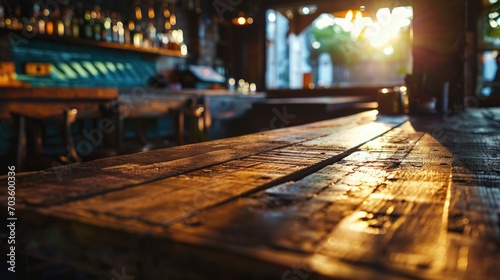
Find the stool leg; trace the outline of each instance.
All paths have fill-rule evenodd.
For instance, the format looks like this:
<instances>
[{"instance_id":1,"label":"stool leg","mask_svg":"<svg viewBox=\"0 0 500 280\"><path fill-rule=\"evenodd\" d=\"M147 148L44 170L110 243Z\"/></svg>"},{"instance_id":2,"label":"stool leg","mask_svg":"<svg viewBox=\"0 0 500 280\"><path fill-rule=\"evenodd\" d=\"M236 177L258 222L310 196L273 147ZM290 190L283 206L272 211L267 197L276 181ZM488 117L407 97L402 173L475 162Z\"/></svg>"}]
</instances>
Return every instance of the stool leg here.
<instances>
[{"instance_id":1,"label":"stool leg","mask_svg":"<svg viewBox=\"0 0 500 280\"><path fill-rule=\"evenodd\" d=\"M142 146L147 145L149 141L147 140L146 133L144 129L144 125L140 119L135 119L134 121L133 119L133 124L137 140Z\"/></svg>"},{"instance_id":2,"label":"stool leg","mask_svg":"<svg viewBox=\"0 0 500 280\"><path fill-rule=\"evenodd\" d=\"M16 167L19 171L23 171L25 168L26 156L27 150L26 152L27 145L26 140L27 142L26 135L26 121L25 117L20 115L15 116L16 120L18 129L17 134L17 141L16 162Z\"/></svg>"},{"instance_id":3,"label":"stool leg","mask_svg":"<svg viewBox=\"0 0 500 280\"><path fill-rule=\"evenodd\" d=\"M33 127L34 143L35 153L36 155L40 155L43 154L43 132L41 126L42 125L36 125Z\"/></svg>"},{"instance_id":4,"label":"stool leg","mask_svg":"<svg viewBox=\"0 0 500 280\"><path fill-rule=\"evenodd\" d=\"M209 103L207 99L206 99L204 103L204 111L202 112L203 124L203 135L205 139L205 141L210 140L210 129L212 121L211 117L211 113Z\"/></svg>"},{"instance_id":5,"label":"stool leg","mask_svg":"<svg viewBox=\"0 0 500 280\"><path fill-rule=\"evenodd\" d=\"M177 117L178 121L177 122L177 129L178 143L179 145L183 145L184 143L184 123L185 119L184 118L184 113L181 111L183 110L179 110Z\"/></svg>"},{"instance_id":6,"label":"stool leg","mask_svg":"<svg viewBox=\"0 0 500 280\"><path fill-rule=\"evenodd\" d=\"M67 148L69 153L72 158L70 159L65 159L69 162L80 162L73 140L73 138L71 134L71 124L75 122L76 121L77 111L76 109L66 109L68 110L64 110L63 115L62 134L64 142L65 147Z\"/></svg>"},{"instance_id":7,"label":"stool leg","mask_svg":"<svg viewBox=\"0 0 500 280\"><path fill-rule=\"evenodd\" d=\"M117 144L117 145L119 152L122 152L124 144L123 143L124 123L123 119L124 119L123 115L123 111L121 109L120 104L116 104L113 108L113 118L115 122L116 126L115 137L114 137Z\"/></svg>"}]
</instances>

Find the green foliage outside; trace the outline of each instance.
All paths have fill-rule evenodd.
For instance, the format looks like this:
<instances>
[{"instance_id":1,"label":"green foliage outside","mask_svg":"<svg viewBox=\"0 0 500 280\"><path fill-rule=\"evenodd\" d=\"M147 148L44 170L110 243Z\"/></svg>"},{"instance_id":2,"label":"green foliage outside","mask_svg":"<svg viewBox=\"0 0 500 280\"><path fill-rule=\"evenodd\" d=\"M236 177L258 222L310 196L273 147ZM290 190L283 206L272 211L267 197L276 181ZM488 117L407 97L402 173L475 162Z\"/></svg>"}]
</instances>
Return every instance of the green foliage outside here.
<instances>
[{"instance_id":1,"label":"green foliage outside","mask_svg":"<svg viewBox=\"0 0 500 280\"><path fill-rule=\"evenodd\" d=\"M357 38L353 38L350 32L346 31L339 25L335 23L325 28L319 29L314 23L309 30L310 44L308 45L310 53L309 60L316 60L321 53L329 53L334 65L342 66L348 68L354 64L372 61L393 61L397 62L404 61L411 46L410 28L400 29L399 38L393 39L390 44L394 49L394 53L388 56L383 53L384 46L378 47L373 47L366 35L367 30L366 26ZM313 42L319 42L321 46L317 49L312 47Z\"/></svg>"}]
</instances>

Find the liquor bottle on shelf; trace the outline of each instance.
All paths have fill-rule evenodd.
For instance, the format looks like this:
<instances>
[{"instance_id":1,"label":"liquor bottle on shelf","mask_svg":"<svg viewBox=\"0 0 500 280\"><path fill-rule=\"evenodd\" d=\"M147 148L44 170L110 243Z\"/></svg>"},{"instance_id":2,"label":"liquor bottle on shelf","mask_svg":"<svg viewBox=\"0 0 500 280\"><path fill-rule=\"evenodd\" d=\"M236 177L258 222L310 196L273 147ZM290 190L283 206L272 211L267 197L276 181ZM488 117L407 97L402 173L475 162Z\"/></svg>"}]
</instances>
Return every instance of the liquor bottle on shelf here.
<instances>
[{"instance_id":1,"label":"liquor bottle on shelf","mask_svg":"<svg viewBox=\"0 0 500 280\"><path fill-rule=\"evenodd\" d=\"M157 32L157 36L159 44L159 48L164 49L166 49L166 45L168 44L168 31L165 27L165 23L164 25L163 22L165 19L158 19L158 24L156 25L161 27L159 29Z\"/></svg>"},{"instance_id":2,"label":"liquor bottle on shelf","mask_svg":"<svg viewBox=\"0 0 500 280\"><path fill-rule=\"evenodd\" d=\"M133 39L133 38L135 34L135 25L133 20L129 20L127 25L125 29L124 36L125 44L134 44Z\"/></svg>"},{"instance_id":3,"label":"liquor bottle on shelf","mask_svg":"<svg viewBox=\"0 0 500 280\"><path fill-rule=\"evenodd\" d=\"M30 16L26 25L25 24L25 29L28 34L35 34L39 33L38 28L39 25L38 22L40 19L40 7L39 5L36 1L33 5Z\"/></svg>"},{"instance_id":4,"label":"liquor bottle on shelf","mask_svg":"<svg viewBox=\"0 0 500 280\"><path fill-rule=\"evenodd\" d=\"M133 41L133 45L137 47L143 47L144 45L144 38L141 27L140 25L135 25L134 34L132 39Z\"/></svg>"},{"instance_id":5,"label":"liquor bottle on shelf","mask_svg":"<svg viewBox=\"0 0 500 280\"><path fill-rule=\"evenodd\" d=\"M54 33L55 25L53 20L53 16L51 12L48 8L45 8L43 11L44 20L43 24L45 27L45 31L44 33L48 35L53 35Z\"/></svg>"},{"instance_id":6,"label":"liquor bottle on shelf","mask_svg":"<svg viewBox=\"0 0 500 280\"><path fill-rule=\"evenodd\" d=\"M54 24L55 30L55 35L61 36L61 37L65 35L64 24L61 18L61 10L59 9L55 9L53 13Z\"/></svg>"},{"instance_id":7,"label":"liquor bottle on shelf","mask_svg":"<svg viewBox=\"0 0 500 280\"><path fill-rule=\"evenodd\" d=\"M14 12L13 16L11 20L12 24L12 29L15 30L22 30L23 28L23 23L21 20L22 16L21 11L21 6L22 5L18 4L14 7Z\"/></svg>"},{"instance_id":8,"label":"liquor bottle on shelf","mask_svg":"<svg viewBox=\"0 0 500 280\"><path fill-rule=\"evenodd\" d=\"M109 15L109 12L105 12L104 14L103 12L103 16L102 35L102 40L106 42L111 42L113 41L112 36L112 24L111 19Z\"/></svg>"},{"instance_id":9,"label":"liquor bottle on shelf","mask_svg":"<svg viewBox=\"0 0 500 280\"><path fill-rule=\"evenodd\" d=\"M9 2L5 2L3 7L4 11L4 27L7 29L12 29L12 9L10 5L9 6Z\"/></svg>"},{"instance_id":10,"label":"liquor bottle on shelf","mask_svg":"<svg viewBox=\"0 0 500 280\"><path fill-rule=\"evenodd\" d=\"M122 44L126 44L128 42L126 41L127 35L127 29L123 27L123 23L120 19L116 24L116 25L118 28L118 43ZM130 33L128 36L128 37L130 41Z\"/></svg>"},{"instance_id":11,"label":"liquor bottle on shelf","mask_svg":"<svg viewBox=\"0 0 500 280\"><path fill-rule=\"evenodd\" d=\"M114 42L119 43L120 39L119 38L119 29L118 25L117 14L116 12L112 12L111 15L111 41Z\"/></svg>"},{"instance_id":12,"label":"liquor bottle on shelf","mask_svg":"<svg viewBox=\"0 0 500 280\"><path fill-rule=\"evenodd\" d=\"M85 21L84 22L84 17L83 6L81 2L80 1L76 3L74 13L71 22L71 34L73 38L80 38L82 35L82 31Z\"/></svg>"},{"instance_id":13,"label":"liquor bottle on shelf","mask_svg":"<svg viewBox=\"0 0 500 280\"><path fill-rule=\"evenodd\" d=\"M123 23L119 17L118 17L117 21L118 35L118 43L122 44L126 44L130 41L127 42L127 36L129 41L130 39L130 35L129 31L125 28ZM128 36L127 34L128 33Z\"/></svg>"},{"instance_id":14,"label":"liquor bottle on shelf","mask_svg":"<svg viewBox=\"0 0 500 280\"><path fill-rule=\"evenodd\" d=\"M159 33L160 38L161 36L160 43L160 47L164 49L168 49L169 39L170 39L169 34L169 30L170 30L172 26L170 23L170 18L171 14L170 10L169 5L166 1L162 3L163 17L163 21L162 32Z\"/></svg>"},{"instance_id":15,"label":"liquor bottle on shelf","mask_svg":"<svg viewBox=\"0 0 500 280\"><path fill-rule=\"evenodd\" d=\"M93 30L94 30L93 26L94 20L92 19L91 12L87 10L84 14L84 23L83 28L82 37L86 39L93 39Z\"/></svg>"},{"instance_id":16,"label":"liquor bottle on shelf","mask_svg":"<svg viewBox=\"0 0 500 280\"><path fill-rule=\"evenodd\" d=\"M37 29L39 34L45 34L46 28L46 21L47 17L45 15L45 9L43 10L41 10L39 17L37 20Z\"/></svg>"},{"instance_id":17,"label":"liquor bottle on shelf","mask_svg":"<svg viewBox=\"0 0 500 280\"><path fill-rule=\"evenodd\" d=\"M63 12L62 17L62 21L64 25L64 36L71 37L72 35L72 26L73 10L68 7L69 8L64 9Z\"/></svg>"},{"instance_id":18,"label":"liquor bottle on shelf","mask_svg":"<svg viewBox=\"0 0 500 280\"><path fill-rule=\"evenodd\" d=\"M131 40L132 44L136 47L144 47L144 38L143 31L141 26L142 20L142 10L140 0L136 0L135 3L135 20L132 25L130 29L131 31Z\"/></svg>"},{"instance_id":19,"label":"liquor bottle on shelf","mask_svg":"<svg viewBox=\"0 0 500 280\"><path fill-rule=\"evenodd\" d=\"M95 7L95 10L91 12L91 16L93 20L93 28L94 40L99 41L103 40L102 39L102 20L100 8L97 4Z\"/></svg>"},{"instance_id":20,"label":"liquor bottle on shelf","mask_svg":"<svg viewBox=\"0 0 500 280\"><path fill-rule=\"evenodd\" d=\"M150 22L147 27L146 32L147 38L150 43L150 46L154 48L159 48L159 42L157 36L157 32L153 22Z\"/></svg>"},{"instance_id":21,"label":"liquor bottle on shelf","mask_svg":"<svg viewBox=\"0 0 500 280\"><path fill-rule=\"evenodd\" d=\"M145 48L151 48L152 46L152 42L148 34L148 27L147 27L143 30L141 27L142 41L142 47Z\"/></svg>"}]
</instances>

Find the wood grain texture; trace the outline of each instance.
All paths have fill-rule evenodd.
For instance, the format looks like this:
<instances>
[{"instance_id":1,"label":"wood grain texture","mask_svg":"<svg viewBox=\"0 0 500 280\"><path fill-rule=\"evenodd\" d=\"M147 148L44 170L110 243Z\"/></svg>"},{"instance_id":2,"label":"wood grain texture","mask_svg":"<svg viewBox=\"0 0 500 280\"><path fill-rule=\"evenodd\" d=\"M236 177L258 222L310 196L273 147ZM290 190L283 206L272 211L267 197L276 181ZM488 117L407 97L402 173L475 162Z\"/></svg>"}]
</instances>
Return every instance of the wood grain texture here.
<instances>
[{"instance_id":1,"label":"wood grain texture","mask_svg":"<svg viewBox=\"0 0 500 280\"><path fill-rule=\"evenodd\" d=\"M48 260L64 262L109 279L109 269L125 267L139 279L162 279L158 273L175 278L200 279L496 279L500 269L497 264L500 254L500 175L499 171L500 109L472 109L462 113L448 116L418 116L403 123L400 118L376 118L369 113L298 127L104 160L78 165L65 182L58 182L50 171L19 175L19 204L25 227L20 234L27 242L26 252Z\"/></svg>"},{"instance_id":2,"label":"wood grain texture","mask_svg":"<svg viewBox=\"0 0 500 280\"><path fill-rule=\"evenodd\" d=\"M297 144L288 145L284 148L278 147L272 150L255 153L244 156L240 153L237 160L228 160L213 166L201 166L205 168L182 173L179 175L87 199L77 201L65 205L66 210L59 208L59 211L74 211L72 208L82 211L94 212L124 219L137 219L146 223L167 225L179 219L183 219L205 208L216 205L247 193L252 192L283 181L289 180L314 168L344 154L348 149L353 148L387 131L390 127L377 123L373 123L339 131L332 134L305 141L295 140ZM212 162L219 161L213 151L199 155L195 162L204 163L203 159L208 159ZM234 150L220 150L222 154L236 157ZM182 165L174 160L165 163L177 166ZM362 135L358 132L362 127L366 132ZM352 147L345 147L350 142Z\"/></svg>"},{"instance_id":3,"label":"wood grain texture","mask_svg":"<svg viewBox=\"0 0 500 280\"><path fill-rule=\"evenodd\" d=\"M34 205L44 205L62 203L68 200L73 200L158 180L200 169L208 168L215 165L290 146L316 139L351 129L355 129L359 125L366 125L371 123L377 118L373 112L368 112L360 115L321 122L309 125L289 128L232 138L173 148L117 157L74 165L64 165L27 175L19 175L17 179L19 185L23 186L17 194L18 207L22 207L23 203ZM372 138L390 128L394 124L372 123L373 129L383 129L380 131L373 131ZM46 186L40 189L40 185Z\"/></svg>"}]
</instances>

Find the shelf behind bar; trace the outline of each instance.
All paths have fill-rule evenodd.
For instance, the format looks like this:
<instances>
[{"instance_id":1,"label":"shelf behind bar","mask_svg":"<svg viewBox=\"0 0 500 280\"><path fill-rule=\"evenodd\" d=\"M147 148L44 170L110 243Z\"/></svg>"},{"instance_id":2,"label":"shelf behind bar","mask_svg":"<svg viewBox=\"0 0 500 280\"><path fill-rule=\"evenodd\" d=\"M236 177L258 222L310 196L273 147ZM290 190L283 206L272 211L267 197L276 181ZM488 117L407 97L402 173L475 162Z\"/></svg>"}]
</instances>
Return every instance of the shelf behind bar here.
<instances>
[{"instance_id":1,"label":"shelf behind bar","mask_svg":"<svg viewBox=\"0 0 500 280\"><path fill-rule=\"evenodd\" d=\"M27 36L20 31L16 31L3 28L0 28L0 35L12 36L10 38L19 42L23 42L23 40L36 40L56 42L66 44L84 46L96 47L128 51L143 53L147 54L169 56L183 57L187 57L187 55L182 55L180 51L174 50L163 49L155 48L150 48L138 47L128 44L113 43L79 38L52 36L40 34L32 35Z\"/></svg>"}]
</instances>

